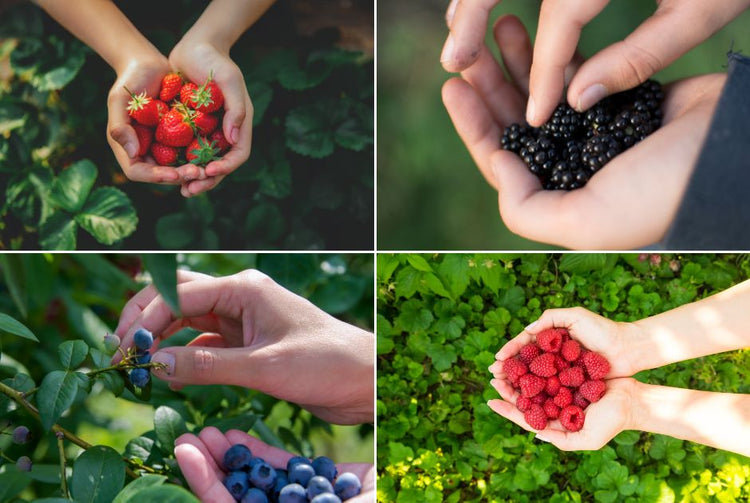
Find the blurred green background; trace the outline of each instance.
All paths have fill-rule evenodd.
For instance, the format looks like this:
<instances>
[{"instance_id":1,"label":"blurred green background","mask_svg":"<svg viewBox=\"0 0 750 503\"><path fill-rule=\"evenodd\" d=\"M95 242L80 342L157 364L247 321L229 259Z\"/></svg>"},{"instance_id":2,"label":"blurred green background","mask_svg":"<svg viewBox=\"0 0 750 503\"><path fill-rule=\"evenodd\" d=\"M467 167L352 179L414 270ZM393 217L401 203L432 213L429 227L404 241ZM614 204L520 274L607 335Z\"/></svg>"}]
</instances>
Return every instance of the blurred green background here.
<instances>
[{"instance_id":1,"label":"blurred green background","mask_svg":"<svg viewBox=\"0 0 750 503\"><path fill-rule=\"evenodd\" d=\"M441 100L441 86L450 76L440 67L439 58L447 32L444 16L449 0L381 0L378 5L378 248L387 250L514 249L547 249L551 247L523 239L510 233L499 218L496 194L485 182L456 133ZM663 82L698 74L725 71L725 53L734 45L734 51L750 50L750 10L655 77ZM653 0L613 0L605 10L584 29L579 50L588 57L626 36L656 9ZM503 0L490 16L493 22L501 14L512 13L518 15L534 38L540 1L528 0Z\"/></svg>"}]
</instances>

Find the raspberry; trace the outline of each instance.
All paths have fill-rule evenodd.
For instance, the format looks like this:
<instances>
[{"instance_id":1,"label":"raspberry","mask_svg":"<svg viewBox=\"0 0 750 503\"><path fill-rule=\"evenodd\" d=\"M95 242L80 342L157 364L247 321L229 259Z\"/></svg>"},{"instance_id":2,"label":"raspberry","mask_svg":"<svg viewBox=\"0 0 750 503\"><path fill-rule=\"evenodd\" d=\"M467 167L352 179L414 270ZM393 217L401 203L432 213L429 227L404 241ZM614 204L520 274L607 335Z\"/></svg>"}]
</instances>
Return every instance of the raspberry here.
<instances>
[{"instance_id":1,"label":"raspberry","mask_svg":"<svg viewBox=\"0 0 750 503\"><path fill-rule=\"evenodd\" d=\"M561 328L551 328L542 331L536 336L537 343L542 350L548 352L557 353L561 347L563 334L567 334L567 329Z\"/></svg>"},{"instance_id":2,"label":"raspberry","mask_svg":"<svg viewBox=\"0 0 750 503\"><path fill-rule=\"evenodd\" d=\"M603 379L610 371L610 365L604 356L594 352L589 351L582 356L582 361L591 380Z\"/></svg>"},{"instance_id":3,"label":"raspberry","mask_svg":"<svg viewBox=\"0 0 750 503\"><path fill-rule=\"evenodd\" d=\"M579 391L583 398L590 402L596 402L601 399L604 394L606 390L606 385L604 381L600 380L593 380L585 382L580 386Z\"/></svg>"},{"instance_id":4,"label":"raspberry","mask_svg":"<svg viewBox=\"0 0 750 503\"><path fill-rule=\"evenodd\" d=\"M546 381L542 378L533 374L525 374L519 378L519 385L522 395L531 398L540 393L546 387Z\"/></svg>"},{"instance_id":5,"label":"raspberry","mask_svg":"<svg viewBox=\"0 0 750 503\"><path fill-rule=\"evenodd\" d=\"M532 404L532 402L530 398L522 396L519 396L516 401L516 406L519 411L524 412L528 410Z\"/></svg>"},{"instance_id":6,"label":"raspberry","mask_svg":"<svg viewBox=\"0 0 750 503\"><path fill-rule=\"evenodd\" d=\"M12 434L12 439L13 443L21 445L26 443L30 438L30 434L29 429L25 426L22 425L15 428Z\"/></svg>"},{"instance_id":7,"label":"raspberry","mask_svg":"<svg viewBox=\"0 0 750 503\"><path fill-rule=\"evenodd\" d=\"M560 356L555 354L555 358L554 365L558 373L570 367L571 365L564 359Z\"/></svg>"},{"instance_id":8,"label":"raspberry","mask_svg":"<svg viewBox=\"0 0 750 503\"><path fill-rule=\"evenodd\" d=\"M561 354L564 359L569 362L573 362L579 357L581 350L580 344L576 341L571 339L563 343L561 350Z\"/></svg>"},{"instance_id":9,"label":"raspberry","mask_svg":"<svg viewBox=\"0 0 750 503\"><path fill-rule=\"evenodd\" d=\"M578 406L583 409L585 409L590 403L581 393L579 390L576 390L573 395L573 404Z\"/></svg>"},{"instance_id":10,"label":"raspberry","mask_svg":"<svg viewBox=\"0 0 750 503\"><path fill-rule=\"evenodd\" d=\"M585 379L583 370L579 367L571 367L560 372L558 376L562 385L572 387L577 387L581 385Z\"/></svg>"},{"instance_id":11,"label":"raspberry","mask_svg":"<svg viewBox=\"0 0 750 503\"><path fill-rule=\"evenodd\" d=\"M555 359L555 355L549 353L545 353L536 357L531 363L529 367L530 371L534 374L543 377L549 377L556 374L557 370L554 365Z\"/></svg>"},{"instance_id":12,"label":"raspberry","mask_svg":"<svg viewBox=\"0 0 750 503\"><path fill-rule=\"evenodd\" d=\"M557 394L553 399L554 404L561 408L565 407L573 403L573 395L570 389L565 387L561 387Z\"/></svg>"},{"instance_id":13,"label":"raspberry","mask_svg":"<svg viewBox=\"0 0 750 503\"><path fill-rule=\"evenodd\" d=\"M544 411L548 419L556 419L559 417L560 409L554 402L552 399L547 399L543 405Z\"/></svg>"},{"instance_id":14,"label":"raspberry","mask_svg":"<svg viewBox=\"0 0 750 503\"><path fill-rule=\"evenodd\" d=\"M577 135L580 127L582 126L583 118L581 114L573 109L566 103L562 103L557 106L551 118L540 128L544 133L556 139L569 139Z\"/></svg>"},{"instance_id":15,"label":"raspberry","mask_svg":"<svg viewBox=\"0 0 750 503\"><path fill-rule=\"evenodd\" d=\"M542 351L537 345L533 343L529 343L521 348L518 355L521 361L527 365L529 365L533 359L537 357Z\"/></svg>"},{"instance_id":16,"label":"raspberry","mask_svg":"<svg viewBox=\"0 0 750 503\"><path fill-rule=\"evenodd\" d=\"M546 401L548 397L544 391L543 391L531 398L531 402L534 404L541 405Z\"/></svg>"},{"instance_id":17,"label":"raspberry","mask_svg":"<svg viewBox=\"0 0 750 503\"><path fill-rule=\"evenodd\" d=\"M541 405L533 404L524 414L524 418L527 423L534 429L539 430L543 430L547 425L547 417L543 408Z\"/></svg>"},{"instance_id":18,"label":"raspberry","mask_svg":"<svg viewBox=\"0 0 750 503\"><path fill-rule=\"evenodd\" d=\"M512 384L516 384L521 376L522 376L528 372L527 366L521 361L514 358L508 358L503 364L503 370L508 377L508 379Z\"/></svg>"},{"instance_id":19,"label":"raspberry","mask_svg":"<svg viewBox=\"0 0 750 503\"><path fill-rule=\"evenodd\" d=\"M561 386L558 376L552 376L547 379L545 391L549 396L554 397L558 392Z\"/></svg>"},{"instance_id":20,"label":"raspberry","mask_svg":"<svg viewBox=\"0 0 750 503\"><path fill-rule=\"evenodd\" d=\"M562 425L571 432L579 431L583 427L585 419L585 415L582 409L575 405L570 405L563 408L560 412L559 419Z\"/></svg>"}]
</instances>

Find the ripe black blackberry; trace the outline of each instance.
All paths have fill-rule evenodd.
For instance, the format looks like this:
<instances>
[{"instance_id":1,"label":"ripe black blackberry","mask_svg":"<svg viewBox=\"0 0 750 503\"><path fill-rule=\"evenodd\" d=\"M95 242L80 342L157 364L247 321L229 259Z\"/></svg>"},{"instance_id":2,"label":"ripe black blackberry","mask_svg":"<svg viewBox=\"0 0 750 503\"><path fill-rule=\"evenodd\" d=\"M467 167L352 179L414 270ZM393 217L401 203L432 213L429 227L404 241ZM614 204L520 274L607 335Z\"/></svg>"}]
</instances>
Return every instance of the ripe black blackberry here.
<instances>
[{"instance_id":1,"label":"ripe black blackberry","mask_svg":"<svg viewBox=\"0 0 750 503\"><path fill-rule=\"evenodd\" d=\"M529 139L532 131L531 127L515 123L505 129L501 140L501 144L503 149L519 154L524 143L524 140Z\"/></svg>"},{"instance_id":2,"label":"ripe black blackberry","mask_svg":"<svg viewBox=\"0 0 750 503\"><path fill-rule=\"evenodd\" d=\"M573 165L567 161L560 161L554 167L548 180L545 188L549 190L572 190L583 187L588 181L591 175L579 166Z\"/></svg>"},{"instance_id":3,"label":"ripe black blackberry","mask_svg":"<svg viewBox=\"0 0 750 503\"><path fill-rule=\"evenodd\" d=\"M636 143L642 140L647 136L652 133L654 129L652 117L648 114L633 110L627 110L617 115L614 120L610 125L608 131L612 136L626 148L630 148Z\"/></svg>"},{"instance_id":4,"label":"ripe black blackberry","mask_svg":"<svg viewBox=\"0 0 750 503\"><path fill-rule=\"evenodd\" d=\"M589 138L597 133L601 130L604 130L612 120L613 116L611 103L606 99L598 103L584 114L583 125L586 130L586 137Z\"/></svg>"},{"instance_id":5,"label":"ripe black blackberry","mask_svg":"<svg viewBox=\"0 0 750 503\"><path fill-rule=\"evenodd\" d=\"M529 168L531 172L539 176L545 176L549 174L554 166L560 159L560 150L553 139L543 134L537 138L533 138L526 141L524 146L521 148L520 155Z\"/></svg>"},{"instance_id":6,"label":"ripe black blackberry","mask_svg":"<svg viewBox=\"0 0 750 503\"><path fill-rule=\"evenodd\" d=\"M566 103L562 103L557 106L551 118L541 128L545 134L556 139L567 139L572 138L578 134L583 122L583 118L581 114L573 109Z\"/></svg>"},{"instance_id":7,"label":"ripe black blackberry","mask_svg":"<svg viewBox=\"0 0 750 503\"><path fill-rule=\"evenodd\" d=\"M605 134L595 136L588 140L582 149L581 158L582 164L591 175L600 170L603 166L619 154L622 150L620 143L611 135Z\"/></svg>"}]
</instances>

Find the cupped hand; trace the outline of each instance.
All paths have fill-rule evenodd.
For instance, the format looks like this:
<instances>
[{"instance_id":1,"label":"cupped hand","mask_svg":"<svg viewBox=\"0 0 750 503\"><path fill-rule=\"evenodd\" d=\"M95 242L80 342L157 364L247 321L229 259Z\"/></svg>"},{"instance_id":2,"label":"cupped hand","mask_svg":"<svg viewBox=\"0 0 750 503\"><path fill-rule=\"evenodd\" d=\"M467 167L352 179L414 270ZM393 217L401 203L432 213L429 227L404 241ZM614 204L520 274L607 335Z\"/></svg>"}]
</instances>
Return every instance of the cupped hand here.
<instances>
[{"instance_id":1,"label":"cupped hand","mask_svg":"<svg viewBox=\"0 0 750 503\"><path fill-rule=\"evenodd\" d=\"M582 429L576 432L571 432L564 428L558 419L550 421L544 430L535 430L526 423L523 413L516 408L515 403L519 396L507 380L494 379L490 382L504 400L489 400L488 405L493 411L529 431L536 433L537 438L551 443L562 450L596 450L601 448L622 431L629 429L635 424L632 416L638 412L634 408L633 393L635 380L631 378L606 379L607 390L602 399L589 405L585 410L585 421Z\"/></svg>"},{"instance_id":2,"label":"cupped hand","mask_svg":"<svg viewBox=\"0 0 750 503\"><path fill-rule=\"evenodd\" d=\"M585 187L570 192L543 190L540 182L517 155L501 149L500 140L504 128L514 122L523 122L532 54L528 33L517 18L504 15L494 26L494 36L511 79L506 79L501 68L486 46L482 46L478 60L458 78L451 79L443 86L443 101L459 134L486 179L499 192L499 208L502 219L510 230L529 239L571 248L588 249L631 249L651 244L663 238L678 210L725 79L725 75L707 75L679 81L666 87L663 126L646 139L618 156L593 176Z\"/></svg>"},{"instance_id":3,"label":"cupped hand","mask_svg":"<svg viewBox=\"0 0 750 503\"><path fill-rule=\"evenodd\" d=\"M142 326L155 335L153 361L164 363L167 370L155 370L153 374L176 387L192 384L224 384L248 387L300 405L326 421L343 424L373 422L374 338L372 334L335 319L306 300L283 288L266 275L253 269L230 276L215 278L197 273L178 271L178 294L182 317L177 319L153 286L147 287L134 296L123 309L116 332L125 348L133 346L133 333ZM204 332L184 347L159 348L159 343L184 327L191 327ZM113 361L121 359L118 351Z\"/></svg>"},{"instance_id":4,"label":"cupped hand","mask_svg":"<svg viewBox=\"0 0 750 503\"><path fill-rule=\"evenodd\" d=\"M195 179L200 175L198 167L193 165L177 168L157 165L151 155L137 156L139 149L139 141L131 122L127 109L131 97L125 88L129 89L136 94L146 91L149 96L158 96L162 79L170 70L169 64L166 58L159 54L130 59L118 72L118 78L109 92L108 101L108 142L126 177L133 181L163 184L182 184L184 180Z\"/></svg>"},{"instance_id":5,"label":"cupped hand","mask_svg":"<svg viewBox=\"0 0 750 503\"><path fill-rule=\"evenodd\" d=\"M224 453L233 445L240 444L247 446L256 457L261 457L274 468L285 468L287 463L294 455L281 449L267 445L260 440L241 431L231 430L224 434L214 427L206 427L198 435L184 434L175 441L175 455L181 470L193 492L201 501L215 503L234 503L234 499L223 485L225 474L221 468ZM343 463L336 465L339 473L350 472L358 476L362 483L362 491L359 496L346 500L353 503L368 503L375 500L375 470L373 464L357 463Z\"/></svg>"},{"instance_id":6,"label":"cupped hand","mask_svg":"<svg viewBox=\"0 0 750 503\"><path fill-rule=\"evenodd\" d=\"M181 192L184 197L191 197L214 188L227 176L248 160L251 151L252 137L253 107L242 72L236 64L232 61L227 53L206 42L183 39L173 50L169 57L169 62L175 70L179 71L188 79L200 85L213 73L213 78L220 88L225 99L224 107L225 113L221 127L224 135L231 145L231 149L220 159L209 163L200 179L183 184Z\"/></svg>"}]
</instances>

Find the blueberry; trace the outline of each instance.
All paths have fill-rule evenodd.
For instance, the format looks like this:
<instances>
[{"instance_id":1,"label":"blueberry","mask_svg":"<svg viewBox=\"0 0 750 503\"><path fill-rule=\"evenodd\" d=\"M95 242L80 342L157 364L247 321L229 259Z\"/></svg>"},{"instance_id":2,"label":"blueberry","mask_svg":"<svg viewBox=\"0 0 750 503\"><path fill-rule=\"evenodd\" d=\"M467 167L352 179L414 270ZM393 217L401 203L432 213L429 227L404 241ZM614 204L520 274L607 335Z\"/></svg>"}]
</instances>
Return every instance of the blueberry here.
<instances>
[{"instance_id":1,"label":"blueberry","mask_svg":"<svg viewBox=\"0 0 750 503\"><path fill-rule=\"evenodd\" d=\"M279 503L307 503L307 496L304 487L300 485L295 483L291 483L283 488L280 492L278 500Z\"/></svg>"},{"instance_id":2,"label":"blueberry","mask_svg":"<svg viewBox=\"0 0 750 503\"><path fill-rule=\"evenodd\" d=\"M19 426L14 429L12 435L12 439L15 444L25 444L29 440L30 436L29 429L25 426Z\"/></svg>"},{"instance_id":3,"label":"blueberry","mask_svg":"<svg viewBox=\"0 0 750 503\"><path fill-rule=\"evenodd\" d=\"M261 489L267 491L274 487L276 477L276 473L274 469L264 461L262 461L253 466L250 472L249 477L250 482L256 487Z\"/></svg>"},{"instance_id":4,"label":"blueberry","mask_svg":"<svg viewBox=\"0 0 750 503\"><path fill-rule=\"evenodd\" d=\"M32 462L30 458L27 456L20 456L16 462L16 466L20 471L27 472L31 471L32 466Z\"/></svg>"},{"instance_id":5,"label":"blueberry","mask_svg":"<svg viewBox=\"0 0 750 503\"><path fill-rule=\"evenodd\" d=\"M150 353L146 352L140 353L142 352L138 352L135 359L137 364L146 364L150 363L152 356Z\"/></svg>"},{"instance_id":6,"label":"blueberry","mask_svg":"<svg viewBox=\"0 0 750 503\"><path fill-rule=\"evenodd\" d=\"M241 499L241 503L269 503L269 500L265 492L260 489L256 488L250 488Z\"/></svg>"},{"instance_id":7,"label":"blueberry","mask_svg":"<svg viewBox=\"0 0 750 503\"><path fill-rule=\"evenodd\" d=\"M130 370L129 378L132 384L140 388L144 388L150 380L150 374L148 370L144 368L137 368Z\"/></svg>"},{"instance_id":8,"label":"blueberry","mask_svg":"<svg viewBox=\"0 0 750 503\"><path fill-rule=\"evenodd\" d=\"M148 350L152 347L153 343L153 335L148 330L141 328L136 331L134 335L134 342L137 350L144 351Z\"/></svg>"},{"instance_id":9,"label":"blueberry","mask_svg":"<svg viewBox=\"0 0 750 503\"><path fill-rule=\"evenodd\" d=\"M121 341L117 335L113 334L107 334L104 338L104 346L106 351L110 353L115 352L120 345Z\"/></svg>"},{"instance_id":10,"label":"blueberry","mask_svg":"<svg viewBox=\"0 0 750 503\"><path fill-rule=\"evenodd\" d=\"M329 458L325 456L321 456L314 459L311 464L315 471L316 475L318 475L326 478L328 481L333 482L337 474L337 470L334 462Z\"/></svg>"},{"instance_id":11,"label":"blueberry","mask_svg":"<svg viewBox=\"0 0 750 503\"><path fill-rule=\"evenodd\" d=\"M290 482L299 484L306 487L312 477L315 476L315 472L312 466L308 464L304 463L300 463L293 466L291 470L289 470L288 477Z\"/></svg>"},{"instance_id":12,"label":"blueberry","mask_svg":"<svg viewBox=\"0 0 750 503\"><path fill-rule=\"evenodd\" d=\"M334 491L342 500L346 500L355 496L361 492L362 485L358 476L350 472L346 472L339 475L334 484Z\"/></svg>"},{"instance_id":13,"label":"blueberry","mask_svg":"<svg viewBox=\"0 0 750 503\"><path fill-rule=\"evenodd\" d=\"M290 459L287 463L287 471L291 471L292 467L297 464L301 463L310 464L310 460L307 458L300 456L295 456Z\"/></svg>"},{"instance_id":14,"label":"blueberry","mask_svg":"<svg viewBox=\"0 0 750 503\"><path fill-rule=\"evenodd\" d=\"M249 462L252 458L252 454L249 448L242 444L235 444L228 449L224 455L223 463L226 470L231 471L236 471L243 470L247 471Z\"/></svg>"},{"instance_id":15,"label":"blueberry","mask_svg":"<svg viewBox=\"0 0 750 503\"><path fill-rule=\"evenodd\" d=\"M246 470L248 473L257 465L265 462L262 458L258 457L253 457L247 462L246 466Z\"/></svg>"},{"instance_id":16,"label":"blueberry","mask_svg":"<svg viewBox=\"0 0 750 503\"><path fill-rule=\"evenodd\" d=\"M273 494L277 496L284 487L289 484L288 476L286 470L282 469L276 469L276 480L273 489Z\"/></svg>"},{"instance_id":17,"label":"blueberry","mask_svg":"<svg viewBox=\"0 0 750 503\"><path fill-rule=\"evenodd\" d=\"M311 478L307 486L307 493L308 499L312 500L312 499L320 494L327 493L333 494L334 491L330 481L326 478L319 475L317 475Z\"/></svg>"},{"instance_id":18,"label":"blueberry","mask_svg":"<svg viewBox=\"0 0 750 503\"><path fill-rule=\"evenodd\" d=\"M249 485L247 474L242 471L231 471L224 480L224 485L233 497L238 501L248 491Z\"/></svg>"},{"instance_id":19,"label":"blueberry","mask_svg":"<svg viewBox=\"0 0 750 503\"><path fill-rule=\"evenodd\" d=\"M310 500L311 503L340 503L343 501L339 497L332 493L323 493Z\"/></svg>"}]
</instances>

